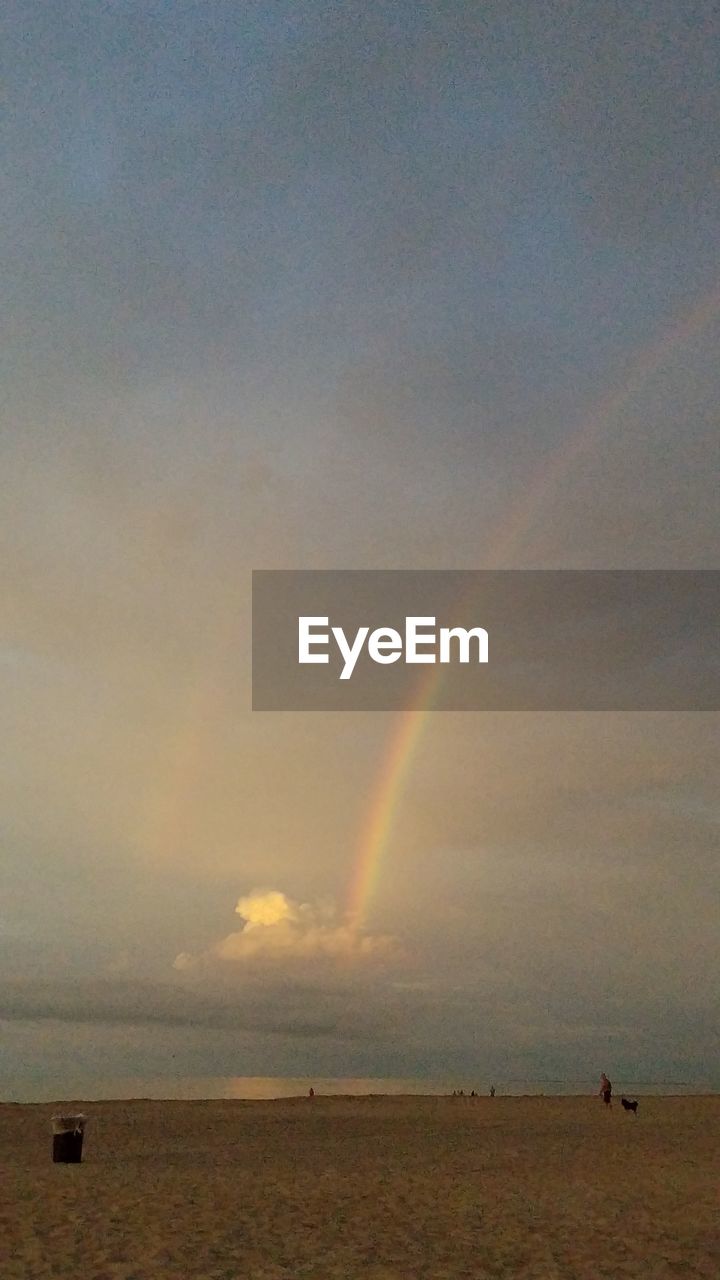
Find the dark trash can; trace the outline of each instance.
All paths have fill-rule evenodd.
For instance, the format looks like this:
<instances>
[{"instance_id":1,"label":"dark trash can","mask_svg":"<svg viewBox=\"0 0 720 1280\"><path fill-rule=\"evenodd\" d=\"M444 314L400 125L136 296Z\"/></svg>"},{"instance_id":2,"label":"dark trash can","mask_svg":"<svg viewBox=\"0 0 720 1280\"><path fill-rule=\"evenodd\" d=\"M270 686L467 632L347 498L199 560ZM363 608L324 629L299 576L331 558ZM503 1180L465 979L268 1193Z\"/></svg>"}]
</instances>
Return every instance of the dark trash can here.
<instances>
[{"instance_id":1,"label":"dark trash can","mask_svg":"<svg viewBox=\"0 0 720 1280\"><path fill-rule=\"evenodd\" d=\"M57 1115L52 1117L53 1141L53 1162L72 1163L80 1163L82 1159L83 1138L86 1119L85 1115Z\"/></svg>"}]
</instances>

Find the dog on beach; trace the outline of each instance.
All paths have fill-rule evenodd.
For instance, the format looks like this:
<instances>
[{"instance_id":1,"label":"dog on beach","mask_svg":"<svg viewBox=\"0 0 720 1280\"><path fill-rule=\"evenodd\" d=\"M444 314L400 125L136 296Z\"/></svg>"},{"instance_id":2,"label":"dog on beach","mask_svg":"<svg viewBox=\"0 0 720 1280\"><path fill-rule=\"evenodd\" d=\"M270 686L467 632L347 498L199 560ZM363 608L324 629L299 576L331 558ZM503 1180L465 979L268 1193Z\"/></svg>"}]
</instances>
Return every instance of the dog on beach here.
<instances>
[{"instance_id":1,"label":"dog on beach","mask_svg":"<svg viewBox=\"0 0 720 1280\"><path fill-rule=\"evenodd\" d=\"M638 1105L638 1100L629 1100L622 1096L621 1101L621 1105L625 1111L632 1111L637 1117Z\"/></svg>"}]
</instances>

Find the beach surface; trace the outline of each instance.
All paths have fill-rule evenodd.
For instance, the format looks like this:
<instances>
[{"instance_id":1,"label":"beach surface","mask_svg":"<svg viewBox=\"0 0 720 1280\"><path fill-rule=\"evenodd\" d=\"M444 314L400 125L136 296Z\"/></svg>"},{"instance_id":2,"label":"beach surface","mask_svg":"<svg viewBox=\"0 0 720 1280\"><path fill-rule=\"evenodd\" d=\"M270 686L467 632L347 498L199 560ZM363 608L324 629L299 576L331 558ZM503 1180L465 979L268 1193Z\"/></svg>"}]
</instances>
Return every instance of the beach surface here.
<instances>
[{"instance_id":1,"label":"beach surface","mask_svg":"<svg viewBox=\"0 0 720 1280\"><path fill-rule=\"evenodd\" d=\"M385 1280L485 1278L582 1280L703 1276L716 1280L720 1272L718 1205L720 1098L641 1097L638 1119L623 1111L617 1099L611 1113L595 1098L370 1097L251 1101L156 1101L0 1105L0 1275L6 1280L71 1277L77 1280ZM52 1164L51 1114L78 1110L89 1116L81 1165Z\"/></svg>"}]
</instances>

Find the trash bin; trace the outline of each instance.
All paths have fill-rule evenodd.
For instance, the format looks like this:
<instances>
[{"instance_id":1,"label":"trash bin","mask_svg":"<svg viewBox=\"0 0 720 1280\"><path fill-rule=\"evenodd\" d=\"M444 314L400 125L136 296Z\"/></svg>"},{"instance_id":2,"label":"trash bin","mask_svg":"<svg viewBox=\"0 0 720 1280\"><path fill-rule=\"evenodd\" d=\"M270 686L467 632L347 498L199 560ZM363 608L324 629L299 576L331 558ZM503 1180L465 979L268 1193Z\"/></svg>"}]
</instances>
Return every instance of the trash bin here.
<instances>
[{"instance_id":1,"label":"trash bin","mask_svg":"<svg viewBox=\"0 0 720 1280\"><path fill-rule=\"evenodd\" d=\"M56 1115L52 1117L53 1147L53 1162L76 1163L81 1162L84 1131L86 1120L86 1115Z\"/></svg>"}]
</instances>

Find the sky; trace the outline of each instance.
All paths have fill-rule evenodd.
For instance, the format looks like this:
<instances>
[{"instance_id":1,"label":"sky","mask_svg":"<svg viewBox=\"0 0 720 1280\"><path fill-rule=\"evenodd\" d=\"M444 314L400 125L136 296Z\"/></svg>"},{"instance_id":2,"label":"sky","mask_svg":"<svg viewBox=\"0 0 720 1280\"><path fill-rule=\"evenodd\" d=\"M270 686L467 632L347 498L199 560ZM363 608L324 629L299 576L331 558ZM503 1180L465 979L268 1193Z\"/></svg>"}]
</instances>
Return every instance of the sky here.
<instances>
[{"instance_id":1,"label":"sky","mask_svg":"<svg viewBox=\"0 0 720 1280\"><path fill-rule=\"evenodd\" d=\"M253 713L250 709L250 575L253 568L718 568L719 530L718 16L711 2L338 3L12 2L2 17L3 86L0 664L0 1080L162 1074L524 1077L682 1079L718 1086L717 714L429 714L393 798L384 844L359 924L348 911L359 863L399 728L393 713Z\"/></svg>"}]
</instances>

